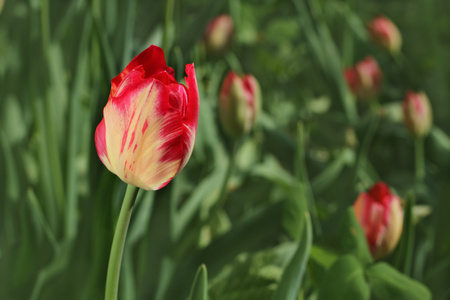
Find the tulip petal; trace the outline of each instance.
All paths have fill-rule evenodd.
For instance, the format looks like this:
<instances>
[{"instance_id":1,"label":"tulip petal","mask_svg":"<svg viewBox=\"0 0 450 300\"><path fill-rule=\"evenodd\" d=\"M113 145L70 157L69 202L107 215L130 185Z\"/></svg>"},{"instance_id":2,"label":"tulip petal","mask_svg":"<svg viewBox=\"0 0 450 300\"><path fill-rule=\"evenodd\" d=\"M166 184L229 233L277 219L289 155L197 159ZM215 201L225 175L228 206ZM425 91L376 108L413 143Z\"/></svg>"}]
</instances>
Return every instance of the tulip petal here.
<instances>
[{"instance_id":1,"label":"tulip petal","mask_svg":"<svg viewBox=\"0 0 450 300\"><path fill-rule=\"evenodd\" d=\"M125 68L122 72L111 80L111 87L110 98L114 96L118 87L127 74L140 66L142 66L145 74L144 78L148 78L154 75L162 72L166 72L168 76L172 77L173 82L176 82L174 78L174 72L172 68L166 66L165 58L163 50L159 47L152 45L146 49L134 58Z\"/></svg>"},{"instance_id":2,"label":"tulip petal","mask_svg":"<svg viewBox=\"0 0 450 300\"><path fill-rule=\"evenodd\" d=\"M169 95L165 85L161 82L152 78L140 80L136 84L131 77L136 76L136 72L131 72L124 80L125 87L120 86L120 93L109 101L104 110L108 156L113 167L111 171L118 175L123 181L148 190L156 190L167 184L178 171L181 163L181 144L171 142L178 139L183 133L180 112L169 105ZM166 158L169 154L170 159Z\"/></svg>"},{"instance_id":3,"label":"tulip petal","mask_svg":"<svg viewBox=\"0 0 450 300\"><path fill-rule=\"evenodd\" d=\"M103 118L102 120L97 127L95 133L95 143L97 152L100 159L107 168L111 171L112 169L111 164L109 160L106 141L106 133L105 122Z\"/></svg>"},{"instance_id":4,"label":"tulip petal","mask_svg":"<svg viewBox=\"0 0 450 300\"><path fill-rule=\"evenodd\" d=\"M197 81L196 77L195 72L194 64L187 64L185 69L187 76L185 79L187 85L188 91L188 101L186 106L183 110L183 119L184 133L182 137L181 141L183 148L183 154L180 166L180 171L186 165L192 153L196 136L198 119L199 115L199 97Z\"/></svg>"}]
</instances>

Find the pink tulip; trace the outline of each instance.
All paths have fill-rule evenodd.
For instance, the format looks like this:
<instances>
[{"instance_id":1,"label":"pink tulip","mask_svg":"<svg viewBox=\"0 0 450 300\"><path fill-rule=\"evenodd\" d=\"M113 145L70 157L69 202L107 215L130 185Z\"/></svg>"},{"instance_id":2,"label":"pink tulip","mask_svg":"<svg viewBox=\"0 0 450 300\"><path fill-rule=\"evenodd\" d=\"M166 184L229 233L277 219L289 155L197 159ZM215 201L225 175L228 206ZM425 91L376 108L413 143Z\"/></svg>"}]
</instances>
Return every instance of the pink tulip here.
<instances>
[{"instance_id":1,"label":"pink tulip","mask_svg":"<svg viewBox=\"0 0 450 300\"><path fill-rule=\"evenodd\" d=\"M372 40L378 45L384 49L392 53L396 53L400 50L402 42L402 38L400 33L398 29L392 21L387 18L383 16L379 16L371 21L367 26L369 34Z\"/></svg>"},{"instance_id":2,"label":"pink tulip","mask_svg":"<svg viewBox=\"0 0 450 300\"><path fill-rule=\"evenodd\" d=\"M246 75L241 77L230 70L223 82L219 97L219 115L222 126L228 134L234 138L238 138L248 133L252 128L261 106L261 94L259 85L256 79L251 75Z\"/></svg>"},{"instance_id":3,"label":"pink tulip","mask_svg":"<svg viewBox=\"0 0 450 300\"><path fill-rule=\"evenodd\" d=\"M430 104L428 98L424 92L415 93L409 90L406 94L402 104L403 110L404 119L404 123L406 127L413 136L418 137L423 137L427 135L431 128L432 124L432 112Z\"/></svg>"},{"instance_id":4,"label":"pink tulip","mask_svg":"<svg viewBox=\"0 0 450 300\"><path fill-rule=\"evenodd\" d=\"M381 85L382 77L382 73L376 60L373 57L369 56L364 59L364 60L357 63L354 68L348 68L344 71L344 75L348 85L351 90L355 95L361 99L368 100L375 97L378 93Z\"/></svg>"},{"instance_id":5,"label":"pink tulip","mask_svg":"<svg viewBox=\"0 0 450 300\"><path fill-rule=\"evenodd\" d=\"M204 33L203 38L207 51L211 53L223 53L230 46L232 38L233 33L234 25L232 18L228 15L223 14L217 17L210 21L206 28Z\"/></svg>"}]
</instances>

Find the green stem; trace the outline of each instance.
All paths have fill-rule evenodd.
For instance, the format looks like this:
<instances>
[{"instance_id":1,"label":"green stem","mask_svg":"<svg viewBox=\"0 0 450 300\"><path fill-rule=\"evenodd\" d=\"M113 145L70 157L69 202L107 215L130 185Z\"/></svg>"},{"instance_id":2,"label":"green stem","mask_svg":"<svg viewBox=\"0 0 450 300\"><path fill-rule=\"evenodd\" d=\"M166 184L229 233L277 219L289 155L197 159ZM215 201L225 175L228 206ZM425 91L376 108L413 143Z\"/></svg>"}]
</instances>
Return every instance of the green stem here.
<instances>
[{"instance_id":1,"label":"green stem","mask_svg":"<svg viewBox=\"0 0 450 300\"><path fill-rule=\"evenodd\" d=\"M415 169L416 181L417 183L421 183L423 180L425 176L425 171L424 152L424 148L423 139L421 138L416 138L415 141L415 165L416 171Z\"/></svg>"},{"instance_id":2,"label":"green stem","mask_svg":"<svg viewBox=\"0 0 450 300\"><path fill-rule=\"evenodd\" d=\"M225 57L226 60L231 70L232 70L237 73L243 74L243 68L238 58L235 53L231 52L229 52Z\"/></svg>"},{"instance_id":3,"label":"green stem","mask_svg":"<svg viewBox=\"0 0 450 300\"><path fill-rule=\"evenodd\" d=\"M233 172L235 164L235 159L238 147L238 140L234 140L232 148L232 151L230 155L228 167L224 180L222 184L218 199L217 206L218 209L222 208L225 202L227 193L227 186L230 178Z\"/></svg>"},{"instance_id":4,"label":"green stem","mask_svg":"<svg viewBox=\"0 0 450 300\"><path fill-rule=\"evenodd\" d=\"M175 0L168 0L166 1L165 22L163 40L163 48L167 56L169 55L170 49L171 48L174 34L174 25L173 18L174 12Z\"/></svg>"},{"instance_id":5,"label":"green stem","mask_svg":"<svg viewBox=\"0 0 450 300\"><path fill-rule=\"evenodd\" d=\"M230 155L228 167L220 190L217 202L216 202L212 208L208 218L206 219L204 224L205 224L210 221L223 206L225 203L226 198L227 194L227 186L235 165L235 159L238 147L239 142L238 140L234 140L231 154Z\"/></svg>"},{"instance_id":6,"label":"green stem","mask_svg":"<svg viewBox=\"0 0 450 300\"><path fill-rule=\"evenodd\" d=\"M128 226L130 221L133 208L139 189L133 185L128 185L123 201L115 231L109 259L106 283L105 296L105 300L116 300L118 295L118 290L120 270L123 251L127 234Z\"/></svg>"},{"instance_id":7,"label":"green stem","mask_svg":"<svg viewBox=\"0 0 450 300\"><path fill-rule=\"evenodd\" d=\"M41 21L41 27L42 33L41 31L42 39L42 45L44 54L48 59L48 51L50 40L50 24L49 11L49 7L48 0L41 0L41 15L40 13Z\"/></svg>"},{"instance_id":8,"label":"green stem","mask_svg":"<svg viewBox=\"0 0 450 300\"><path fill-rule=\"evenodd\" d=\"M318 235L322 235L322 230L320 222L318 217L317 208L312 187L309 178L308 172L306 166L306 156L305 152L306 136L303 122L298 122L297 127L297 154L296 171L296 175L300 182L305 186L307 198L308 206L313 225L314 232Z\"/></svg>"},{"instance_id":9,"label":"green stem","mask_svg":"<svg viewBox=\"0 0 450 300\"><path fill-rule=\"evenodd\" d=\"M380 121L379 117L377 113L377 106L378 106L377 102L372 102L371 106L372 114L371 119L361 145L357 158L355 166L355 174L354 172L355 179L358 178L360 169L365 169L368 162L368 158L367 158L369 150L371 144L377 129Z\"/></svg>"}]
</instances>

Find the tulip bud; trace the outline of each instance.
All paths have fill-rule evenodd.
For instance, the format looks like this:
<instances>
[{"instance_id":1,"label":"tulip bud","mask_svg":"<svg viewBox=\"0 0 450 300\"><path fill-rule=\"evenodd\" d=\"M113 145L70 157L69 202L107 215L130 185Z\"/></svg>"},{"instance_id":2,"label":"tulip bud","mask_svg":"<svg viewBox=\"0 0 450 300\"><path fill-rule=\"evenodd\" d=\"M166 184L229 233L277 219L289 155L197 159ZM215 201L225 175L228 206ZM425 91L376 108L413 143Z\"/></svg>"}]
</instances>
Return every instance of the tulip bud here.
<instances>
[{"instance_id":1,"label":"tulip bud","mask_svg":"<svg viewBox=\"0 0 450 300\"><path fill-rule=\"evenodd\" d=\"M382 77L382 73L376 60L373 57L369 56L364 59L364 60L357 63L354 68L348 68L344 71L344 75L348 85L352 92L358 97L365 100L368 100L374 97L378 94L381 85Z\"/></svg>"},{"instance_id":2,"label":"tulip bud","mask_svg":"<svg viewBox=\"0 0 450 300\"><path fill-rule=\"evenodd\" d=\"M207 25L203 38L207 51L211 53L223 53L230 46L232 38L234 24L232 18L228 15L223 14L215 18Z\"/></svg>"},{"instance_id":3,"label":"tulip bud","mask_svg":"<svg viewBox=\"0 0 450 300\"><path fill-rule=\"evenodd\" d=\"M406 127L413 136L418 137L423 137L427 135L432 125L432 111L429 102L428 98L424 92L416 93L409 91L406 94L402 104L403 109L404 123Z\"/></svg>"},{"instance_id":4,"label":"tulip bud","mask_svg":"<svg viewBox=\"0 0 450 300\"><path fill-rule=\"evenodd\" d=\"M380 16L372 20L367 26L369 34L371 38L376 44L380 46L384 49L392 53L396 53L400 50L402 42L402 38L400 33L398 29L393 22L384 16Z\"/></svg>"},{"instance_id":5,"label":"tulip bud","mask_svg":"<svg viewBox=\"0 0 450 300\"><path fill-rule=\"evenodd\" d=\"M251 129L259 112L261 104L261 94L259 85L256 79L251 75L247 75L240 77L230 70L223 82L219 97L219 115L222 126L227 133L234 138L238 138L248 133Z\"/></svg>"},{"instance_id":6,"label":"tulip bud","mask_svg":"<svg viewBox=\"0 0 450 300\"><path fill-rule=\"evenodd\" d=\"M126 183L148 190L156 190L165 186L186 164L191 156L196 136L199 106L198 88L193 64L186 65L186 81L187 87L177 82L172 68L166 66L163 49L152 45L134 58L120 74L112 79L110 95L107 103L103 110L103 119L97 127L95 134L95 142L98 155L104 165Z\"/></svg>"},{"instance_id":7,"label":"tulip bud","mask_svg":"<svg viewBox=\"0 0 450 300\"><path fill-rule=\"evenodd\" d=\"M361 193L353 205L356 217L364 232L372 255L375 259L379 259L385 257L393 251L397 244L401 235L403 224L403 212L401 206L400 199L395 195L391 193L389 188L384 182L378 182L370 189L368 193Z\"/></svg>"}]
</instances>

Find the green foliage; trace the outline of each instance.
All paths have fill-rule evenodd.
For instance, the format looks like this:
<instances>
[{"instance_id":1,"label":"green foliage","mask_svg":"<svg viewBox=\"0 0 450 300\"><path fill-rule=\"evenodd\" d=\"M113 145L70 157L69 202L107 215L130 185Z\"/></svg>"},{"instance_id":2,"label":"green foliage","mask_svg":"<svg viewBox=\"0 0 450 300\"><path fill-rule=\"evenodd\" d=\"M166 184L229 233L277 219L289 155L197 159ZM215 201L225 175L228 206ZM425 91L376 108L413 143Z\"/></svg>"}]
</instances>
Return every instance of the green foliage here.
<instances>
[{"instance_id":1,"label":"green foliage","mask_svg":"<svg viewBox=\"0 0 450 300\"><path fill-rule=\"evenodd\" d=\"M161 191L139 193L130 224L123 259L119 296L128 300L207 299L219 300L344 299L449 299L450 260L449 217L450 144L449 87L450 66L448 0L411 0L406 10L404 1L310 0L277 1L269 0L176 0L164 1L72 0L68 1L6 0L0 12L0 249L0 299L103 299L110 246L126 186L102 165L95 150L94 133L110 91L110 82L134 56L151 44L163 46L168 66L174 67L176 79L183 82L185 64L195 62L200 98L198 131L192 157L184 169ZM386 182L402 199L405 219L401 241L392 255L379 262L374 262L351 206L358 195L379 180ZM238 142L236 151L218 123L217 96L227 70L253 74L262 87L263 108L251 133ZM402 123L401 100L406 90L426 91L433 110L434 126L424 141L425 178L415 178L415 145ZM369 55L374 56L384 73L380 96L372 102L363 102L351 95L341 71ZM403 38L402 52L394 57L371 43L364 25L377 14L387 15L398 26ZM235 23L234 40L225 56L207 54L201 40L207 22L220 14L230 14Z\"/></svg>"},{"instance_id":2,"label":"green foliage","mask_svg":"<svg viewBox=\"0 0 450 300\"><path fill-rule=\"evenodd\" d=\"M412 300L423 300L432 299L430 292L424 285L402 274L391 266L385 263L377 263L367 269L366 273L374 294L374 299L383 300L405 299Z\"/></svg>"},{"instance_id":3,"label":"green foliage","mask_svg":"<svg viewBox=\"0 0 450 300\"><path fill-rule=\"evenodd\" d=\"M348 208L341 223L339 232L339 236L341 247L341 251L346 254L352 254L364 265L372 262L372 258L370 252L364 233L355 216L354 212L353 207Z\"/></svg>"},{"instance_id":4,"label":"green foliage","mask_svg":"<svg viewBox=\"0 0 450 300\"><path fill-rule=\"evenodd\" d=\"M283 275L279 283L276 291L272 297L272 299L280 299L293 300L297 299L298 292L301 285L310 253L312 242L312 233L311 222L307 214L302 225L303 230L298 247L291 260L284 270Z\"/></svg>"},{"instance_id":5,"label":"green foliage","mask_svg":"<svg viewBox=\"0 0 450 300\"><path fill-rule=\"evenodd\" d=\"M207 300L208 298L208 293L207 289L208 285L207 274L207 270L205 265L201 265L197 271L194 280L188 300Z\"/></svg>"},{"instance_id":6,"label":"green foliage","mask_svg":"<svg viewBox=\"0 0 450 300\"><path fill-rule=\"evenodd\" d=\"M211 299L216 300L229 300L245 298L246 299L271 299L271 294L273 296L283 275L283 270L289 262L294 256L296 251L296 245L292 243L286 243L272 249L266 250L253 254L244 253L239 255L232 264L225 267L223 269L211 283L210 288Z\"/></svg>"},{"instance_id":7,"label":"green foliage","mask_svg":"<svg viewBox=\"0 0 450 300\"><path fill-rule=\"evenodd\" d=\"M344 255L337 259L327 272L320 288L318 300L337 299L337 300L344 299L355 299L362 300L369 299L370 293L370 288L365 278L363 265L352 255Z\"/></svg>"}]
</instances>

